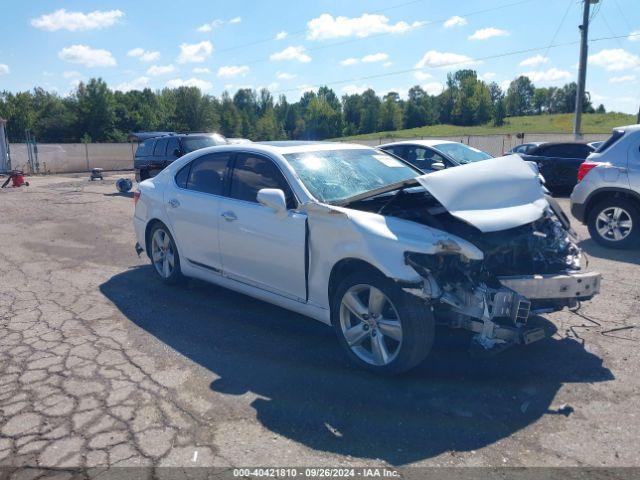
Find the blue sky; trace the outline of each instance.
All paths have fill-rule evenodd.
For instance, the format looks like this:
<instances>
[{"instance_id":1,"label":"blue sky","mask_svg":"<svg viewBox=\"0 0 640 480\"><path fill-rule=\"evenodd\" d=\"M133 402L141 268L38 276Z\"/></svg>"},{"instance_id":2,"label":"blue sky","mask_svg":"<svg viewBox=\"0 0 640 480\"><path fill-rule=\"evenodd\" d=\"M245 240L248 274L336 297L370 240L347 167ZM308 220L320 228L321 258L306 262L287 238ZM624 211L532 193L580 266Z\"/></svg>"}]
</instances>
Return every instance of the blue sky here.
<instances>
[{"instance_id":1,"label":"blue sky","mask_svg":"<svg viewBox=\"0 0 640 480\"><path fill-rule=\"evenodd\" d=\"M380 94L394 89L404 96L409 87L419 84L434 94L440 92L447 72L471 65L483 79L506 84L520 73L527 73L537 86L561 85L576 78L579 45L547 46L577 41L581 12L580 0L460 0L456 1L426 0L323 0L221 1L187 0L181 2L158 0L128 1L44 1L2 0L0 11L3 25L0 44L0 90L18 91L40 86L66 95L79 80L100 76L113 88L126 89L194 84L213 95L243 87L268 88L276 95L283 93L295 101L304 90L327 83L340 95L372 87ZM640 0L602 0L589 29L591 39L636 34L628 38L591 42L587 88L596 104L604 103L607 109L635 113L640 105Z\"/></svg>"}]
</instances>

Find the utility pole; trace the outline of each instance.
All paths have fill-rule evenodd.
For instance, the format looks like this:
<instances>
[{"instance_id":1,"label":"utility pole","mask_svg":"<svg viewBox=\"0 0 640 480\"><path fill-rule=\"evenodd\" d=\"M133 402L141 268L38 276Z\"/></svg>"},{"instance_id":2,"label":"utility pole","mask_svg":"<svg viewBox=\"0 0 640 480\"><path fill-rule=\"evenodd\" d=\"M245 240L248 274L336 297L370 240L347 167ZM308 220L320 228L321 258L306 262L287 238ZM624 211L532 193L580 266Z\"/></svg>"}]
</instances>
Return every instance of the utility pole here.
<instances>
[{"instance_id":1,"label":"utility pole","mask_svg":"<svg viewBox=\"0 0 640 480\"><path fill-rule=\"evenodd\" d=\"M594 4L599 2L599 0L583 0L584 5L583 10L583 19L582 23L579 27L581 34L580 54L579 63L579 69L577 87L575 112L573 133L576 139L582 138L581 127L581 120L584 103L586 76L588 49L588 35L590 4Z\"/></svg>"}]
</instances>

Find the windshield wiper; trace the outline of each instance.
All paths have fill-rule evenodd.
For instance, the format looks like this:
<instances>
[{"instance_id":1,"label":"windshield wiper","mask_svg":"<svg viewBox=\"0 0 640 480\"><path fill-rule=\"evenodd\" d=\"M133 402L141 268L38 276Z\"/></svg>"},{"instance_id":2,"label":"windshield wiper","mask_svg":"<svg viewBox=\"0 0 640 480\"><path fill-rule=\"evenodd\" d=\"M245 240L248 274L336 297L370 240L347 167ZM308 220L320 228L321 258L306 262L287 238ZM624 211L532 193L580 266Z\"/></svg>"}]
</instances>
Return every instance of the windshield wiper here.
<instances>
[{"instance_id":1,"label":"windshield wiper","mask_svg":"<svg viewBox=\"0 0 640 480\"><path fill-rule=\"evenodd\" d=\"M396 193L394 193L388 201L387 201L378 209L377 214L382 215L385 210L394 202L405 194L405 190L408 186L404 186L400 188L399 188Z\"/></svg>"}]
</instances>

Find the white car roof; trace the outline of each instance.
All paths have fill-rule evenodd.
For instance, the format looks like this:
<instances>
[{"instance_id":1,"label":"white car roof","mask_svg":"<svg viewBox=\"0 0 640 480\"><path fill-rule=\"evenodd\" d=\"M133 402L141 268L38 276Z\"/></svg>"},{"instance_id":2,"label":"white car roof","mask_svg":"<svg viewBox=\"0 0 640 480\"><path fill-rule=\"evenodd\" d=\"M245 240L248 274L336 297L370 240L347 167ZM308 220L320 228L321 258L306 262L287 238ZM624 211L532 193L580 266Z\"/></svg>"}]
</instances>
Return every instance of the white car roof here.
<instances>
[{"instance_id":1,"label":"white car roof","mask_svg":"<svg viewBox=\"0 0 640 480\"><path fill-rule=\"evenodd\" d=\"M241 151L249 151L285 155L283 154L321 151L360 149L374 150L373 148L365 145L349 143L330 142L292 141L275 141L273 142L256 142L237 144L230 144L215 146L197 150L201 154L203 153L240 150Z\"/></svg>"},{"instance_id":2,"label":"white car roof","mask_svg":"<svg viewBox=\"0 0 640 480\"><path fill-rule=\"evenodd\" d=\"M622 126L614 128L613 130L623 130L627 132L640 131L640 124L634 124L632 125Z\"/></svg>"},{"instance_id":3,"label":"white car roof","mask_svg":"<svg viewBox=\"0 0 640 480\"><path fill-rule=\"evenodd\" d=\"M378 148L390 146L411 144L415 145L419 145L427 147L435 147L438 145L447 144L451 144L460 143L454 141L435 139L424 139L426 140L419 139L414 140L409 140L387 143L388 144L379 145Z\"/></svg>"}]
</instances>

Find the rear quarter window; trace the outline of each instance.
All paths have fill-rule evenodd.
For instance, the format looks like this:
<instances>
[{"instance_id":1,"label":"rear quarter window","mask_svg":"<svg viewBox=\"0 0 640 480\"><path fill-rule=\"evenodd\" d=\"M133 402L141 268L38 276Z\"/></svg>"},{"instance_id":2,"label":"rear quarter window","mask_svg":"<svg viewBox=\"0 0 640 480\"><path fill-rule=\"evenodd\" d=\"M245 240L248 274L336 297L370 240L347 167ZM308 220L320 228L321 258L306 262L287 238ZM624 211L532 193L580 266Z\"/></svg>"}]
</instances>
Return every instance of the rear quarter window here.
<instances>
[{"instance_id":1,"label":"rear quarter window","mask_svg":"<svg viewBox=\"0 0 640 480\"><path fill-rule=\"evenodd\" d=\"M135 156L137 157L141 157L152 156L154 147L156 140L148 139L138 145Z\"/></svg>"},{"instance_id":2,"label":"rear quarter window","mask_svg":"<svg viewBox=\"0 0 640 480\"><path fill-rule=\"evenodd\" d=\"M595 150L597 153L601 153L605 151L620 140L624 135L624 130L614 130L609 138Z\"/></svg>"}]
</instances>

